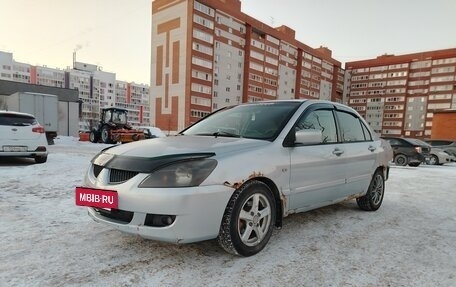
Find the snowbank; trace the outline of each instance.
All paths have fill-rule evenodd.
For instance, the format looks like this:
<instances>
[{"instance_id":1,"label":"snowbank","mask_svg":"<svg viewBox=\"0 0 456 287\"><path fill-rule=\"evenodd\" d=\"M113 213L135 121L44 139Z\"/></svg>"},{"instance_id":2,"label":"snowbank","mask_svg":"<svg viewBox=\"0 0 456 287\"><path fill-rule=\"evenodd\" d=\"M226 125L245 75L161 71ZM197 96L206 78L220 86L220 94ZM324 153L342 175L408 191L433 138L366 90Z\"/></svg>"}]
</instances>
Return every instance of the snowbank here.
<instances>
[{"instance_id":1,"label":"snowbank","mask_svg":"<svg viewBox=\"0 0 456 287\"><path fill-rule=\"evenodd\" d=\"M386 185L386 193L383 205L377 212L363 212L357 208L355 200L286 218L282 230L277 230L264 250L253 257L241 258L228 255L213 241L180 246L155 242L124 234L95 223L88 216L85 208L75 206L74 188L79 185L93 155L109 145L80 142L76 138L62 137L51 147L48 163L36 165L27 160L0 161L0 286L234 286L454 286L456 279L456 164L410 168L393 167Z\"/></svg>"}]
</instances>

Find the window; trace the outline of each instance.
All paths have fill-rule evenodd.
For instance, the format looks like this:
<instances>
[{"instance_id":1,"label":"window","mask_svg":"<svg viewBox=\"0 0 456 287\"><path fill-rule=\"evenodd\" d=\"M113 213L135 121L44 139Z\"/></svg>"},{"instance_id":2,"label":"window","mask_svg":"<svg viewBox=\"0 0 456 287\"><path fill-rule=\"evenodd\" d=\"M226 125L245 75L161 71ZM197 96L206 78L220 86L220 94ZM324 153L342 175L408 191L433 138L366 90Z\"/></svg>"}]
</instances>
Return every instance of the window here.
<instances>
[{"instance_id":1,"label":"window","mask_svg":"<svg viewBox=\"0 0 456 287\"><path fill-rule=\"evenodd\" d=\"M306 115L306 116L298 121L296 126L296 130L310 129L314 129L321 130L323 138L323 143L333 143L337 142L337 135L335 123L333 115L331 110L315 110Z\"/></svg>"},{"instance_id":2,"label":"window","mask_svg":"<svg viewBox=\"0 0 456 287\"><path fill-rule=\"evenodd\" d=\"M339 120L340 125L341 141L344 142L365 141L364 133L363 128L359 119L359 118L347 112L337 111L337 115Z\"/></svg>"}]
</instances>

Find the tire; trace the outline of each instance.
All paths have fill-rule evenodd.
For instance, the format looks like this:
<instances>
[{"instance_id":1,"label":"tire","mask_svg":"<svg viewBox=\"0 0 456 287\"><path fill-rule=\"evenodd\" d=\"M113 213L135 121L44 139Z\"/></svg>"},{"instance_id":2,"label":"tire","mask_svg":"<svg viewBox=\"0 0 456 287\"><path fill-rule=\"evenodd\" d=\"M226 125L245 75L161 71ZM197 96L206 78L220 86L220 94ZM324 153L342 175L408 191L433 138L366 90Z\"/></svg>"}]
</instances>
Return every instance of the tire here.
<instances>
[{"instance_id":1,"label":"tire","mask_svg":"<svg viewBox=\"0 0 456 287\"><path fill-rule=\"evenodd\" d=\"M406 166L408 162L408 160L407 156L406 156L402 154L399 154L395 156L394 159L395 164L399 166Z\"/></svg>"},{"instance_id":2,"label":"tire","mask_svg":"<svg viewBox=\"0 0 456 287\"><path fill-rule=\"evenodd\" d=\"M251 256L259 252L264 248L271 237L276 218L276 207L274 197L269 187L261 181L253 180L246 183L234 192L225 210L217 239L220 246L226 251L234 255Z\"/></svg>"},{"instance_id":3,"label":"tire","mask_svg":"<svg viewBox=\"0 0 456 287\"><path fill-rule=\"evenodd\" d=\"M422 163L420 162L415 162L407 164L412 167L417 167Z\"/></svg>"},{"instance_id":4,"label":"tire","mask_svg":"<svg viewBox=\"0 0 456 287\"><path fill-rule=\"evenodd\" d=\"M47 156L38 156L34 158L35 162L35 163L39 164L44 163L47 161Z\"/></svg>"},{"instance_id":5,"label":"tire","mask_svg":"<svg viewBox=\"0 0 456 287\"><path fill-rule=\"evenodd\" d=\"M92 130L89 135L89 141L93 143L98 143L99 139L99 135L97 131L93 130Z\"/></svg>"},{"instance_id":6,"label":"tire","mask_svg":"<svg viewBox=\"0 0 456 287\"><path fill-rule=\"evenodd\" d=\"M384 194L384 190L385 182L383 174L381 170L377 170L374 174L368 189L367 193L363 196L356 199L358 205L360 209L367 211L376 211L381 205L383 200Z\"/></svg>"},{"instance_id":7,"label":"tire","mask_svg":"<svg viewBox=\"0 0 456 287\"><path fill-rule=\"evenodd\" d=\"M431 155L428 162L429 165L440 165L438 157L434 155Z\"/></svg>"},{"instance_id":8,"label":"tire","mask_svg":"<svg viewBox=\"0 0 456 287\"><path fill-rule=\"evenodd\" d=\"M109 126L105 125L104 125L101 130L101 139L103 143L107 144L111 144L112 142L112 140L110 136L110 130Z\"/></svg>"}]
</instances>

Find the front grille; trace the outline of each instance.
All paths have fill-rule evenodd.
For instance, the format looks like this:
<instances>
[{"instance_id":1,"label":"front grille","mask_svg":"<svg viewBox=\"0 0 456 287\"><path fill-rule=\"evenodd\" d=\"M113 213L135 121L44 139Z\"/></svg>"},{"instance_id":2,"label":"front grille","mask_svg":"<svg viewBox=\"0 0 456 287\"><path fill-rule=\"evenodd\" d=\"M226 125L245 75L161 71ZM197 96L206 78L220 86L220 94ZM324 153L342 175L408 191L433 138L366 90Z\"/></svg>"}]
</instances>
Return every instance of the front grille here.
<instances>
[{"instance_id":1,"label":"front grille","mask_svg":"<svg viewBox=\"0 0 456 287\"><path fill-rule=\"evenodd\" d=\"M138 172L126 171L124 170L112 169L110 170L109 183L121 183L126 181L132 178L138 174Z\"/></svg>"},{"instance_id":2,"label":"front grille","mask_svg":"<svg viewBox=\"0 0 456 287\"><path fill-rule=\"evenodd\" d=\"M96 211L101 215L105 217L119 221L120 221L126 224L130 223L133 218L134 213L132 212L122 210L114 209L108 210L95 208Z\"/></svg>"}]
</instances>

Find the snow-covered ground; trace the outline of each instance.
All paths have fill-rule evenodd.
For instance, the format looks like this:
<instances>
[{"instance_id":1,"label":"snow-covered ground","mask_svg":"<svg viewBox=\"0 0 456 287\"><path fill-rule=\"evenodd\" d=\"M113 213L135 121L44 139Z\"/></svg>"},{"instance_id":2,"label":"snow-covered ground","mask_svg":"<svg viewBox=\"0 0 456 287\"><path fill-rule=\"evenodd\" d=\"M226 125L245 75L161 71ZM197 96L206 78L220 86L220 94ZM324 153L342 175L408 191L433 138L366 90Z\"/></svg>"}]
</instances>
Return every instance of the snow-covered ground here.
<instances>
[{"instance_id":1,"label":"snow-covered ground","mask_svg":"<svg viewBox=\"0 0 456 287\"><path fill-rule=\"evenodd\" d=\"M456 163L443 166L392 167L382 207L376 212L364 212L358 209L355 200L305 213L293 215L285 219L282 230L277 230L264 250L253 257L243 258L232 256L224 252L214 240L181 246L150 241L122 233L95 223L88 217L86 208L75 206L74 189L79 185L92 157L106 145L80 142L73 138L62 137L51 147L47 164L34 164L28 160L7 161L0 158L0 286L271 286L456 286Z\"/></svg>"}]
</instances>

